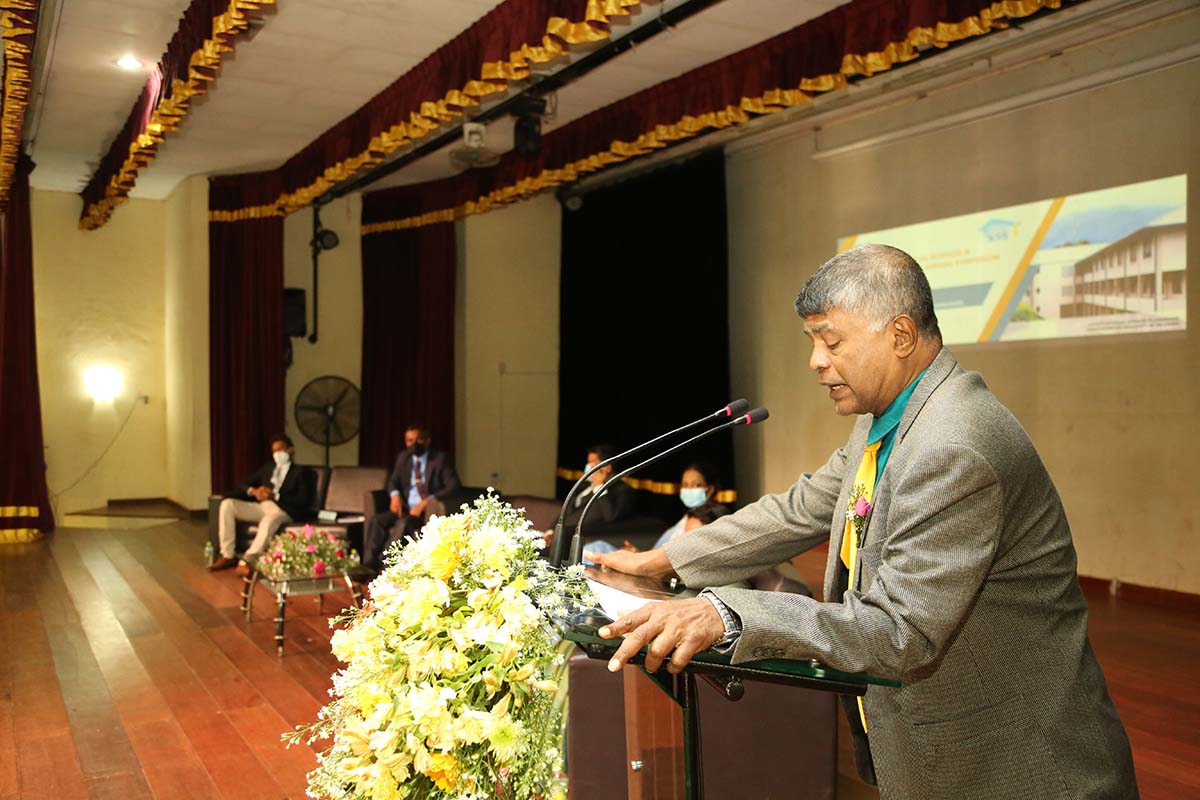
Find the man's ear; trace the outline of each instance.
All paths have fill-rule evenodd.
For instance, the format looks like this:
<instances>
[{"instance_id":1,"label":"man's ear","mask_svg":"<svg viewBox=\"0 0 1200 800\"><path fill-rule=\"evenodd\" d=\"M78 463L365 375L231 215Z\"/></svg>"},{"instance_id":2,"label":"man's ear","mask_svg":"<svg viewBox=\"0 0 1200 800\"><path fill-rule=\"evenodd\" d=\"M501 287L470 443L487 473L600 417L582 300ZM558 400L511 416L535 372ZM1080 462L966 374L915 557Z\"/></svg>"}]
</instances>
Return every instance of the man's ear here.
<instances>
[{"instance_id":1,"label":"man's ear","mask_svg":"<svg viewBox=\"0 0 1200 800\"><path fill-rule=\"evenodd\" d=\"M894 352L899 358L907 358L914 352L918 343L918 334L917 327L913 319L907 315L898 315L888 325L888 332Z\"/></svg>"}]
</instances>

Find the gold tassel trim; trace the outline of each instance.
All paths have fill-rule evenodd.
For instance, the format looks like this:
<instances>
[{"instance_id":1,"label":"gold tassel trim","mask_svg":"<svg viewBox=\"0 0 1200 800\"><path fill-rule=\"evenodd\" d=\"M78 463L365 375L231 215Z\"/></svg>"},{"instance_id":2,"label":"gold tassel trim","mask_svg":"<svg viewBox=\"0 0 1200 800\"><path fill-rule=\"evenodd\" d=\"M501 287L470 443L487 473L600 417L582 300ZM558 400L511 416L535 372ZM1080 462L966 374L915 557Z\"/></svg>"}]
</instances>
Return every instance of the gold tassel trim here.
<instances>
[{"instance_id":1,"label":"gold tassel trim","mask_svg":"<svg viewBox=\"0 0 1200 800\"><path fill-rule=\"evenodd\" d=\"M36 506L0 506L0 518L29 517L36 518L40 516L40 509Z\"/></svg>"},{"instance_id":2,"label":"gold tassel trim","mask_svg":"<svg viewBox=\"0 0 1200 800\"><path fill-rule=\"evenodd\" d=\"M0 210L7 207L21 145L22 131L32 85L32 38L34 34L37 8L36 0L0 0L0 34L3 40L3 60L4 64L2 106L0 110ZM30 43L21 42L19 37L30 37Z\"/></svg>"},{"instance_id":3,"label":"gold tassel trim","mask_svg":"<svg viewBox=\"0 0 1200 800\"><path fill-rule=\"evenodd\" d=\"M94 202L85 209L79 223L80 229L93 230L106 223L117 206L124 202L135 183L139 171L150 164L156 156L157 147L168 133L177 131L180 124L190 111L191 99L207 92L207 85L214 77L225 55L235 49L226 41L249 28L248 12L256 12L265 6L275 5L276 0L230 0L226 11L212 19L212 37L190 56L187 80L173 79L170 97L164 97L152 112L147 128L129 145L129 152L119 171L110 178L103 198Z\"/></svg>"},{"instance_id":4,"label":"gold tassel trim","mask_svg":"<svg viewBox=\"0 0 1200 800\"><path fill-rule=\"evenodd\" d=\"M487 212L498 206L517 201L548 188L575 181L587 174L598 171L614 164L667 147L671 143L692 137L707 129L717 129L748 122L752 115L764 115L809 102L810 96L798 90L773 90L757 98L743 98L738 105L696 116L686 116L672 125L660 125L631 141L613 141L607 151L591 155L556 169L549 169L456 207L434 211L411 217L362 225L361 236L452 221L466 216Z\"/></svg>"},{"instance_id":5,"label":"gold tassel trim","mask_svg":"<svg viewBox=\"0 0 1200 800\"><path fill-rule=\"evenodd\" d=\"M21 544L34 542L39 540L42 536L41 532L36 529L28 528L18 528L16 529L0 529L0 545L9 544Z\"/></svg>"},{"instance_id":6,"label":"gold tassel trim","mask_svg":"<svg viewBox=\"0 0 1200 800\"><path fill-rule=\"evenodd\" d=\"M680 488L679 483L647 480L626 477L621 480L636 489L663 495L674 495L678 493ZM721 490L713 497L716 502L728 505L736 502L737 496L735 490ZM579 470L573 470L560 467L556 469L556 476L563 479L575 481L583 476L583 472Z\"/></svg>"},{"instance_id":7,"label":"gold tassel trim","mask_svg":"<svg viewBox=\"0 0 1200 800\"><path fill-rule=\"evenodd\" d=\"M495 207L519 200L546 189L572 182L587 174L667 146L673 142L692 137L709 128L717 129L748 122L752 116L773 113L811 101L810 93L831 91L848 86L847 75L860 74L871 75L918 56L917 46L927 44L943 47L954 41L984 34L1007 25L1001 17L1027 16L1043 8L1059 8L1062 0L1005 0L957 23L940 23L934 28L915 28L903 42L890 44L884 52L844 56L841 73L804 79L798 89L773 89L756 98L742 98L738 105L696 116L686 116L674 124L657 126L632 142L613 140L608 150L588 156L557 169L550 169L457 206L405 218L365 224L360 231L363 236L452 221L474 214L485 213Z\"/></svg>"},{"instance_id":8,"label":"gold tassel trim","mask_svg":"<svg viewBox=\"0 0 1200 800\"><path fill-rule=\"evenodd\" d=\"M942 49L955 42L989 33L995 29L1004 29L1008 27L1007 18L1016 18L1030 15L1044 8L1061 8L1061 0L998 0L974 15L955 23L939 22L933 27L918 27L911 30L903 41L890 43L884 50L863 54L848 54L844 56L841 68L842 75L861 75L868 76L891 69L895 64L911 61L920 55L920 48L931 47Z\"/></svg>"},{"instance_id":9,"label":"gold tassel trim","mask_svg":"<svg viewBox=\"0 0 1200 800\"><path fill-rule=\"evenodd\" d=\"M209 210L209 222L231 222L284 216L283 211L273 204L245 208L234 211Z\"/></svg>"},{"instance_id":10,"label":"gold tassel trim","mask_svg":"<svg viewBox=\"0 0 1200 800\"><path fill-rule=\"evenodd\" d=\"M583 20L574 22L561 17L550 17L540 43L523 45L510 53L506 60L483 63L479 79L470 81L461 88L448 91L442 99L421 103L417 111L410 113L407 121L397 123L373 137L365 151L326 168L318 179L306 187L281 195L275 204L281 214L287 214L309 205L318 197L362 170L379 165L398 150L428 135L445 123L453 121L467 108L478 105L480 98L508 90L510 82L529 78L531 65L545 63L569 54L569 45L593 43L610 38L612 18L629 15L644 0L589 0ZM211 222L232 222L269 216L259 208L209 212Z\"/></svg>"}]
</instances>

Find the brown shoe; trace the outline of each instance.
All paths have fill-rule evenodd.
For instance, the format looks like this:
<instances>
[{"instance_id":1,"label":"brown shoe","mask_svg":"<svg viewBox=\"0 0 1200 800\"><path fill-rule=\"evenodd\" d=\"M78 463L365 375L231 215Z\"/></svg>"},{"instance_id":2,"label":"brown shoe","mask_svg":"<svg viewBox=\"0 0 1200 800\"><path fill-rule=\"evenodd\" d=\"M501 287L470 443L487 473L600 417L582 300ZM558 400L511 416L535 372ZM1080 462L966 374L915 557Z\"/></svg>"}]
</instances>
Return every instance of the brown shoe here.
<instances>
[{"instance_id":1,"label":"brown shoe","mask_svg":"<svg viewBox=\"0 0 1200 800\"><path fill-rule=\"evenodd\" d=\"M233 558L221 556L216 559L213 562L208 568L211 571L218 571L228 569L235 566L238 562Z\"/></svg>"},{"instance_id":2,"label":"brown shoe","mask_svg":"<svg viewBox=\"0 0 1200 800\"><path fill-rule=\"evenodd\" d=\"M238 562L236 569L236 574L243 577L249 577L252 571L251 567L245 560Z\"/></svg>"}]
</instances>

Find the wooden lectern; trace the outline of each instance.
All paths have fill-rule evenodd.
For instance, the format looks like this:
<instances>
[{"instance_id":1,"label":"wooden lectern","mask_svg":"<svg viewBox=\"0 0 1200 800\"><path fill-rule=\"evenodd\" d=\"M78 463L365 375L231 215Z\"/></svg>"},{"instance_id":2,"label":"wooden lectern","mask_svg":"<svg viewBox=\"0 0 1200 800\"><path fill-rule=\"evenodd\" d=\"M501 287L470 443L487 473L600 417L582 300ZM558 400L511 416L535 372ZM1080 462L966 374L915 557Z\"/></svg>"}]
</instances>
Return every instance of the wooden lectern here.
<instances>
[{"instance_id":1,"label":"wooden lectern","mask_svg":"<svg viewBox=\"0 0 1200 800\"><path fill-rule=\"evenodd\" d=\"M849 695L864 695L869 685L899 687L899 681L862 674L841 673L811 661L767 660L731 665L728 655L707 651L698 654L680 675L672 675L664 669L654 674L628 668L622 677L624 685L626 751L629 755L628 798L640 800L700 800L703 796L701 757L702 733L699 712L699 683L707 683L728 701L739 701L746 692L767 687L747 687L745 683L763 683ZM690 594L673 590L652 579L589 571L589 576L648 599L663 599ZM593 626L567 626L563 629L564 637L576 643L589 658L608 661L622 641L599 639ZM644 664L644 652L631 659L630 664Z\"/></svg>"}]
</instances>

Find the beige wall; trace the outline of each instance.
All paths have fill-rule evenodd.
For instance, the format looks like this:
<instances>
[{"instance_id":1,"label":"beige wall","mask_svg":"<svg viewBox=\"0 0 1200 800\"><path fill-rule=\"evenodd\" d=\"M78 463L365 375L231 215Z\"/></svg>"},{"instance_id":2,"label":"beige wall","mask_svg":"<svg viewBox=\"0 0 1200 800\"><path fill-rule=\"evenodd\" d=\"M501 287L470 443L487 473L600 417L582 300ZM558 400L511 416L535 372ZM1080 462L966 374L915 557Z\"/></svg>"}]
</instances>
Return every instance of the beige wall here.
<instances>
[{"instance_id":1,"label":"beige wall","mask_svg":"<svg viewBox=\"0 0 1200 800\"><path fill-rule=\"evenodd\" d=\"M208 183L204 176L195 176L182 182L165 202L164 271L164 363L166 398L165 432L166 496L186 508L201 509L206 507L211 481L210 461L209 338Z\"/></svg>"},{"instance_id":2,"label":"beige wall","mask_svg":"<svg viewBox=\"0 0 1200 800\"><path fill-rule=\"evenodd\" d=\"M806 367L809 350L790 305L798 287L834 250L839 236L1188 172L1192 211L1200 194L1200 65L1193 63L972 124L823 159L811 158L817 144L811 132L731 153L727 164L731 267L730 295L734 391L772 408L772 419L763 429L739 440L738 473L744 495L783 489L799 472L816 468L845 437L851 421L835 417ZM1188 333L955 347L962 365L980 372L1028 431L1057 483L1072 523L1082 574L1200 593L1200 553L1193 545L1200 521L1193 498L1200 475L1192 444L1200 434L1200 291L1189 298L1190 329ZM821 147L843 144L886 129L932 120L992 97L1023 92L1087 71L1106 59L1128 54L1133 45L1121 41L1096 52L1076 52L990 81L821 131ZM1144 48L1200 38L1193 15L1190 21L1141 39ZM1200 227L1192 222L1189 263L1195 266Z\"/></svg>"},{"instance_id":3,"label":"beige wall","mask_svg":"<svg viewBox=\"0 0 1200 800\"><path fill-rule=\"evenodd\" d=\"M47 481L59 514L103 505L108 499L162 497L167 493L165 457L164 302L164 202L129 200L118 209L111 222L97 231L85 232L77 228L81 202L77 194L35 190L32 194L34 281L39 373L47 466ZM84 393L83 370L98 363L112 365L123 373L125 389L112 403L98 404ZM74 488L62 493L100 456L130 412L129 423L96 468ZM136 394L148 394L149 404L134 406Z\"/></svg>"},{"instance_id":4,"label":"beige wall","mask_svg":"<svg viewBox=\"0 0 1200 800\"><path fill-rule=\"evenodd\" d=\"M293 412L296 396L307 382L320 376L333 375L345 378L361 388L362 328L361 195L355 194L329 204L321 212L323 226L336 232L341 240L339 246L320 255L319 279L320 283L318 341L314 344L303 338L292 338L294 362L287 372L285 405L286 431L295 441L297 461L315 464L324 463L324 447L311 441L298 430ZM310 243L312 236L312 209L303 209L288 216L284 224L285 287L305 288L308 318L308 334L312 334L312 265ZM358 464L359 438L355 438L330 450L330 464Z\"/></svg>"},{"instance_id":5,"label":"beige wall","mask_svg":"<svg viewBox=\"0 0 1200 800\"><path fill-rule=\"evenodd\" d=\"M560 209L553 195L545 194L528 201L480 216L469 217L458 223L458 258L456 354L456 410L457 464L462 479L466 485L492 485L508 493L553 496L557 441L559 333Z\"/></svg>"}]
</instances>

